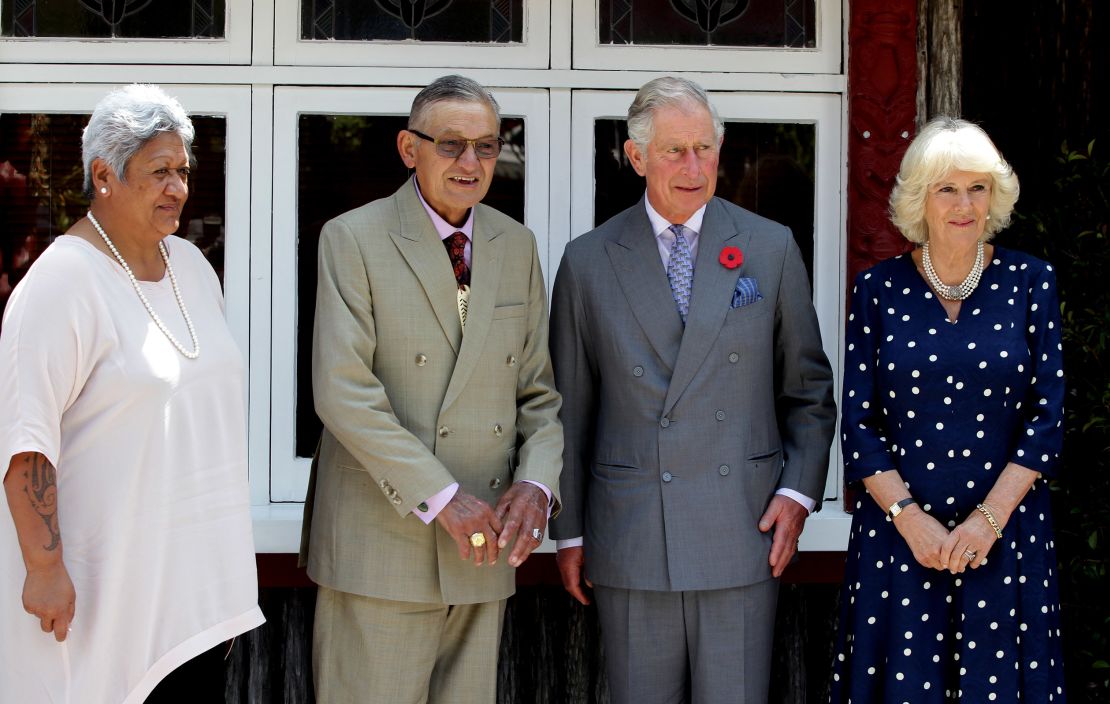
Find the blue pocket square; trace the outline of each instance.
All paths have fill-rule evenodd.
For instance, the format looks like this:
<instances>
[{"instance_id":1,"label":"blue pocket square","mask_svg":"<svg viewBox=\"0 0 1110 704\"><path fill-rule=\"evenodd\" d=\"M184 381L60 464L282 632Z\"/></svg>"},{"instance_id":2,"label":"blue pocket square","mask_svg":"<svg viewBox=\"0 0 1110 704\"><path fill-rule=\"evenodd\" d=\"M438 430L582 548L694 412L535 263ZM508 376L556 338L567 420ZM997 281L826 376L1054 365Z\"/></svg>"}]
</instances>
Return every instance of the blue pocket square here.
<instances>
[{"instance_id":1,"label":"blue pocket square","mask_svg":"<svg viewBox=\"0 0 1110 704\"><path fill-rule=\"evenodd\" d=\"M758 289L756 279L751 277L739 277L734 290L731 303L731 309L739 308L756 302L763 299Z\"/></svg>"}]
</instances>

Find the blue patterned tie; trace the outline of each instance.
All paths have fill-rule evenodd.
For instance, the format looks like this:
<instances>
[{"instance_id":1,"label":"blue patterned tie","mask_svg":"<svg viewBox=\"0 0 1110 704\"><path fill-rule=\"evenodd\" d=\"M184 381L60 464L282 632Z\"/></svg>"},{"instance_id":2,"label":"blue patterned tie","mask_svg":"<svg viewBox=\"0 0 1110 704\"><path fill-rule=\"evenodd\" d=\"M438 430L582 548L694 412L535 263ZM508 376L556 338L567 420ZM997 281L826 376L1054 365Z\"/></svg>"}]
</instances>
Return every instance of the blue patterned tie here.
<instances>
[{"instance_id":1,"label":"blue patterned tie","mask_svg":"<svg viewBox=\"0 0 1110 704\"><path fill-rule=\"evenodd\" d=\"M689 244L684 235L686 228L682 225L672 225L669 229L674 233L675 238L671 248L669 262L667 268L667 274L673 297L683 324L685 326L689 309L692 288L693 268Z\"/></svg>"}]
</instances>

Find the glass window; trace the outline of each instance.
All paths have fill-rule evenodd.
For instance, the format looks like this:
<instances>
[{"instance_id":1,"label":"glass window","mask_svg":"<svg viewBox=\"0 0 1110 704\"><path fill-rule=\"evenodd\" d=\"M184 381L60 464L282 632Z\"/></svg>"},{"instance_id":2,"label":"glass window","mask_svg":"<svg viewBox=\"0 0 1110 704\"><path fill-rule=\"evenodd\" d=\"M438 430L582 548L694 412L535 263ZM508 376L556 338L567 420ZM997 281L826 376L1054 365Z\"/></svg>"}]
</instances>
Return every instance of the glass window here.
<instances>
[{"instance_id":1,"label":"glass window","mask_svg":"<svg viewBox=\"0 0 1110 704\"><path fill-rule=\"evenodd\" d=\"M82 192L81 135L89 116L76 114L0 113L0 310L5 306L12 290L41 252L85 214L89 203ZM181 234L202 249L222 280L224 267L225 161L226 126L224 117L194 117L196 167L190 180L190 195L183 212Z\"/></svg>"},{"instance_id":2,"label":"glass window","mask_svg":"<svg viewBox=\"0 0 1110 704\"><path fill-rule=\"evenodd\" d=\"M810 48L816 47L816 14L815 0L598 0L598 39L600 44L632 45L660 45Z\"/></svg>"},{"instance_id":3,"label":"glass window","mask_svg":"<svg viewBox=\"0 0 1110 704\"><path fill-rule=\"evenodd\" d=\"M520 43L523 38L523 0L301 0L301 38L307 40L412 40L450 42L500 43Z\"/></svg>"},{"instance_id":4,"label":"glass window","mask_svg":"<svg viewBox=\"0 0 1110 704\"><path fill-rule=\"evenodd\" d=\"M365 203L392 195L408 177L408 171L396 153L396 135L407 124L407 116L368 116L301 114L298 119L298 174L297 299L296 456L311 457L315 449L322 427L314 412L311 375L311 355L317 275L317 248L321 229L328 220ZM491 188L483 202L520 221L524 221L524 122L522 118L504 117L500 126L506 145L498 159Z\"/></svg>"},{"instance_id":5,"label":"glass window","mask_svg":"<svg viewBox=\"0 0 1110 704\"><path fill-rule=\"evenodd\" d=\"M801 251L812 280L814 248L814 230L816 127L810 124L725 121L726 135L722 148L715 195L790 227ZM623 119L597 119L595 123L595 167L594 224L598 225L638 201L644 194L644 181L632 168L623 149L628 133Z\"/></svg>"},{"instance_id":6,"label":"glass window","mask_svg":"<svg viewBox=\"0 0 1110 704\"><path fill-rule=\"evenodd\" d=\"M191 38L222 39L225 35L225 0L178 0L173 2L146 0L5 0L0 11L0 36L9 37L126 38Z\"/></svg>"}]
</instances>

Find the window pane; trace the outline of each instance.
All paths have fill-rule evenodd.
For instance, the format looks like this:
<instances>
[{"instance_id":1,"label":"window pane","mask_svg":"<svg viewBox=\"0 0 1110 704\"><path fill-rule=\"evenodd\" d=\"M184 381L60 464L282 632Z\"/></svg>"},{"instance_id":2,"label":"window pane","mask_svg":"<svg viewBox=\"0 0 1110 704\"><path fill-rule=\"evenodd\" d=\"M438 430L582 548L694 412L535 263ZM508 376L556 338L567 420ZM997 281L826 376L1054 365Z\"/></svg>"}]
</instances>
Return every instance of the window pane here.
<instances>
[{"instance_id":1,"label":"window pane","mask_svg":"<svg viewBox=\"0 0 1110 704\"><path fill-rule=\"evenodd\" d=\"M86 0L0 0L0 29L4 37L139 38L223 38L225 34L225 0Z\"/></svg>"},{"instance_id":2,"label":"window pane","mask_svg":"<svg viewBox=\"0 0 1110 704\"><path fill-rule=\"evenodd\" d=\"M521 43L523 35L523 0L301 0L302 40L400 40L413 39L423 41L496 43Z\"/></svg>"},{"instance_id":3,"label":"window pane","mask_svg":"<svg viewBox=\"0 0 1110 704\"><path fill-rule=\"evenodd\" d=\"M88 120L88 115L5 113L0 116L0 308L5 306L12 290L46 246L84 216L89 204L82 191L81 133ZM190 195L182 215L182 230L178 232L202 249L222 280L224 262L225 164L225 118L194 116L194 150L198 163L190 179Z\"/></svg>"},{"instance_id":4,"label":"window pane","mask_svg":"<svg viewBox=\"0 0 1110 704\"><path fill-rule=\"evenodd\" d=\"M726 135L722 148L715 195L790 227L801 251L812 281L815 192L815 126L811 124L726 122ZM600 119L595 121L595 224L600 224L638 201L644 194L644 180L636 174L623 151L627 133L624 120Z\"/></svg>"},{"instance_id":5,"label":"window pane","mask_svg":"<svg viewBox=\"0 0 1110 704\"><path fill-rule=\"evenodd\" d=\"M598 0L599 14L599 44L615 44L752 47L783 47L812 48L816 46L816 0Z\"/></svg>"},{"instance_id":6,"label":"window pane","mask_svg":"<svg viewBox=\"0 0 1110 704\"><path fill-rule=\"evenodd\" d=\"M406 126L408 116L345 116L301 114L298 121L297 341L297 421L296 454L300 457L312 457L322 426L314 411L311 378L311 354L317 278L317 250L321 228L329 219L371 201L392 195L404 182L409 175L396 150L396 134ZM496 164L494 180L483 202L522 222L524 211L524 121L520 118L502 118L501 134L507 143Z\"/></svg>"}]
</instances>

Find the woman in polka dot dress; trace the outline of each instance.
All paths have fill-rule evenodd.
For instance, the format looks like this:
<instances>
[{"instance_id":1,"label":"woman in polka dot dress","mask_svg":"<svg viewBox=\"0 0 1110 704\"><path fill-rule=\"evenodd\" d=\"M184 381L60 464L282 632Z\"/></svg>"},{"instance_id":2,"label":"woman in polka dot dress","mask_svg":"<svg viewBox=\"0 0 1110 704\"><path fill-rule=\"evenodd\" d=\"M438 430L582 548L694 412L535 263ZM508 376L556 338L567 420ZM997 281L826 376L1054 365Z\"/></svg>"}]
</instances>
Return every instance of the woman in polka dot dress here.
<instances>
[{"instance_id":1,"label":"woman in polka dot dress","mask_svg":"<svg viewBox=\"0 0 1110 704\"><path fill-rule=\"evenodd\" d=\"M1052 266L1028 255L985 243L1008 223L1018 192L1018 180L981 128L961 120L938 118L929 123L907 150L891 200L893 221L906 238L919 245L913 252L884 261L858 276L852 294L845 359L842 436L847 482L863 482L849 541L839 637L835 653L833 703L1064 702L1055 551L1046 478L1056 472L1061 445L1064 388L1059 309Z\"/></svg>"}]
</instances>

